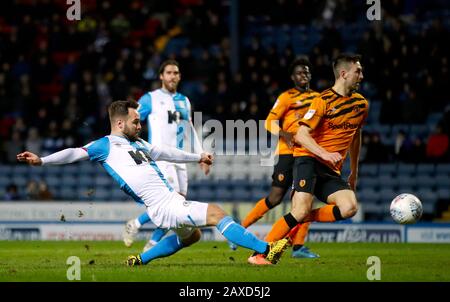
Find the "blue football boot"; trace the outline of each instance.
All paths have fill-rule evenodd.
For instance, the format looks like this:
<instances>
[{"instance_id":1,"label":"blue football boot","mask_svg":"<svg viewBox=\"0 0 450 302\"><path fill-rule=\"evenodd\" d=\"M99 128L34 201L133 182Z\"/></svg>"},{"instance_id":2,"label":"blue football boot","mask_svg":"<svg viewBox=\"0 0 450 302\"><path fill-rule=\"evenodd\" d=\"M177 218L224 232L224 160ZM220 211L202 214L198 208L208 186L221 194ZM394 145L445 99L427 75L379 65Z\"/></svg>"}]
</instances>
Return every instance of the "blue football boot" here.
<instances>
[{"instance_id":1,"label":"blue football boot","mask_svg":"<svg viewBox=\"0 0 450 302\"><path fill-rule=\"evenodd\" d=\"M304 246L301 247L301 248L297 250L292 252L292 257L295 258L317 258L321 257L319 255L315 253L310 251L308 247Z\"/></svg>"}]
</instances>

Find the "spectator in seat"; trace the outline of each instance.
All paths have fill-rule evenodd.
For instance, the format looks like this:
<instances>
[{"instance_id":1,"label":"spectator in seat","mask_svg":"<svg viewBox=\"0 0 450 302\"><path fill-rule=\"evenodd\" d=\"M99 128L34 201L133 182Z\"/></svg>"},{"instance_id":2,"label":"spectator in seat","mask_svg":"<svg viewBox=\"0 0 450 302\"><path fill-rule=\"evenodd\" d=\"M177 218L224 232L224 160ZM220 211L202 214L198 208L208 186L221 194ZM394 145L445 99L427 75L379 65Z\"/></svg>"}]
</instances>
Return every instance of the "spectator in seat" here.
<instances>
[{"instance_id":1,"label":"spectator in seat","mask_svg":"<svg viewBox=\"0 0 450 302\"><path fill-rule=\"evenodd\" d=\"M3 198L5 199L3 200L9 201L20 200L20 195L18 191L17 184L16 186L13 182L6 187L6 191Z\"/></svg>"},{"instance_id":2,"label":"spectator in seat","mask_svg":"<svg viewBox=\"0 0 450 302\"><path fill-rule=\"evenodd\" d=\"M441 125L437 125L435 131L429 136L426 148L426 155L429 160L436 162L441 161L445 161L448 157L449 143L449 139L448 135L444 133Z\"/></svg>"}]
</instances>

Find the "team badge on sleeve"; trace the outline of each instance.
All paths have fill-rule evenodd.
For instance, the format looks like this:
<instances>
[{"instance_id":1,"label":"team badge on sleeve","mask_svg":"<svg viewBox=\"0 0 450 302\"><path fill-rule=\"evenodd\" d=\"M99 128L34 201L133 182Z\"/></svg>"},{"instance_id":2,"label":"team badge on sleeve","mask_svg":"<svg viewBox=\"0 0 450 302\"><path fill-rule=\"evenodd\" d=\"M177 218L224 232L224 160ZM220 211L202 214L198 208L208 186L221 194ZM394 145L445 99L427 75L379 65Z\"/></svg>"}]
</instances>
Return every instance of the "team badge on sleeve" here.
<instances>
[{"instance_id":1,"label":"team badge on sleeve","mask_svg":"<svg viewBox=\"0 0 450 302\"><path fill-rule=\"evenodd\" d=\"M317 110L311 109L309 109L306 114L305 114L303 118L306 120L307 120L311 119L314 115L316 111Z\"/></svg>"}]
</instances>

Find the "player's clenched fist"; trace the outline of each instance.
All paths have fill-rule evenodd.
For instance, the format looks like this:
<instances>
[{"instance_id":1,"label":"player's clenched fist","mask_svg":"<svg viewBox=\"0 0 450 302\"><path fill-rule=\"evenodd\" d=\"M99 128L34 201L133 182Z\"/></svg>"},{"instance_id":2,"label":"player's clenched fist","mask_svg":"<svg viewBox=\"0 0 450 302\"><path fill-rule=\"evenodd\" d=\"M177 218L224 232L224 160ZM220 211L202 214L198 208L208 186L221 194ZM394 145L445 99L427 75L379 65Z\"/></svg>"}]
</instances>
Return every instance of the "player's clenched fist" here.
<instances>
[{"instance_id":1,"label":"player's clenched fist","mask_svg":"<svg viewBox=\"0 0 450 302\"><path fill-rule=\"evenodd\" d=\"M209 153L202 153L201 156L201 158L199 162L202 163L206 163L204 164L211 165L213 162L213 155Z\"/></svg>"},{"instance_id":2,"label":"player's clenched fist","mask_svg":"<svg viewBox=\"0 0 450 302\"><path fill-rule=\"evenodd\" d=\"M39 166L42 164L42 160L36 154L26 151L17 155L17 160L21 162L25 162L31 165L38 166Z\"/></svg>"}]
</instances>

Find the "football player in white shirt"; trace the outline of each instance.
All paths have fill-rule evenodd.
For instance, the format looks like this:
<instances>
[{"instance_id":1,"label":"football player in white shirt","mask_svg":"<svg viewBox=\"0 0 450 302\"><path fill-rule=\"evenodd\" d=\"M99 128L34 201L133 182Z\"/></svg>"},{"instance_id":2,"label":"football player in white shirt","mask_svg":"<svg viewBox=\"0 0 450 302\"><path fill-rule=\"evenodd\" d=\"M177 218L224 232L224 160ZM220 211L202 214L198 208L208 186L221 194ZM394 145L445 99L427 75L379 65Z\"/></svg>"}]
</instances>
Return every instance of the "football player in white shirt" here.
<instances>
[{"instance_id":1,"label":"football player in white shirt","mask_svg":"<svg viewBox=\"0 0 450 302\"><path fill-rule=\"evenodd\" d=\"M159 69L159 74L161 82L161 88L145 93L139 100L139 110L141 122L147 120L148 130L148 142L159 147L172 147L182 150L185 146L186 138L192 144L194 153L201 154L203 150L191 119L191 105L189 99L182 94L177 92L177 88L181 78L178 61L173 60L166 60L161 65ZM187 196L188 183L187 168L185 163L173 163L165 161L157 161L158 167L161 169L172 188L185 197ZM142 225L151 221L147 213L145 212L135 219L127 221L123 234L124 243L128 248L132 245L137 234ZM144 247L145 251L154 246L169 230L157 228L153 233L151 238ZM200 162L200 166L206 175L209 173L209 166Z\"/></svg>"},{"instance_id":2,"label":"football player in white shirt","mask_svg":"<svg viewBox=\"0 0 450 302\"><path fill-rule=\"evenodd\" d=\"M34 166L66 164L89 159L102 165L107 172L119 184L121 189L136 201L145 205L149 216L158 227L171 229L176 233L166 237L149 250L138 255L129 256L126 263L130 266L134 266L146 264L155 259L168 256L198 241L202 235L198 227L209 226L216 226L226 239L236 244L266 255L259 264L276 264L289 243L284 239L271 243L264 242L238 224L217 205L187 200L171 188L155 161L160 160L175 162L200 162L212 165L212 155L207 153L197 154L189 153L175 148L154 146L139 138L139 133L141 129L137 103L132 101L115 101L108 108L111 125L111 134L85 145L81 148L69 148L42 158L28 151L18 154L17 160Z\"/></svg>"}]
</instances>

